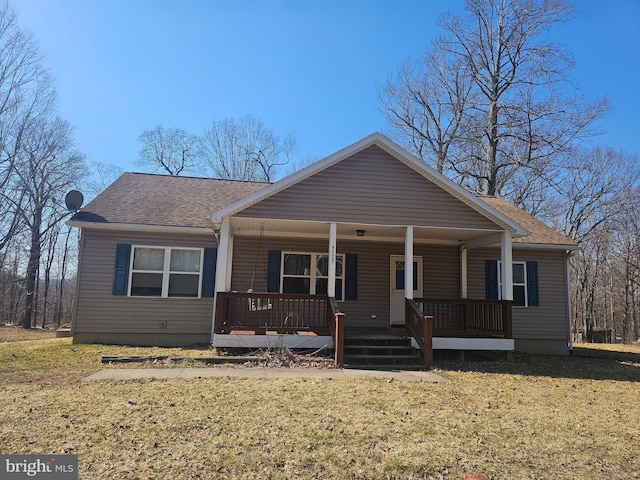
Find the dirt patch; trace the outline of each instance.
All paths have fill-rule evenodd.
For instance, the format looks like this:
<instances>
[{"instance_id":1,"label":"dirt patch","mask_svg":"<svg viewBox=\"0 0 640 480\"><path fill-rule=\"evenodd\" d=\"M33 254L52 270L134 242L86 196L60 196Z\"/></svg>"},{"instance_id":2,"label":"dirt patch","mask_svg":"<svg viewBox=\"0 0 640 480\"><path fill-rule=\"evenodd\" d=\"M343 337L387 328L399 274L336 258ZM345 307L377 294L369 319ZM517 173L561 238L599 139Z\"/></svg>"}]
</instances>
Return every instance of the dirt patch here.
<instances>
[{"instance_id":1,"label":"dirt patch","mask_svg":"<svg viewBox=\"0 0 640 480\"><path fill-rule=\"evenodd\" d=\"M25 341L55 338L56 334L55 329L42 329L38 328L30 329L25 329L16 325L0 325L0 343L7 342Z\"/></svg>"}]
</instances>

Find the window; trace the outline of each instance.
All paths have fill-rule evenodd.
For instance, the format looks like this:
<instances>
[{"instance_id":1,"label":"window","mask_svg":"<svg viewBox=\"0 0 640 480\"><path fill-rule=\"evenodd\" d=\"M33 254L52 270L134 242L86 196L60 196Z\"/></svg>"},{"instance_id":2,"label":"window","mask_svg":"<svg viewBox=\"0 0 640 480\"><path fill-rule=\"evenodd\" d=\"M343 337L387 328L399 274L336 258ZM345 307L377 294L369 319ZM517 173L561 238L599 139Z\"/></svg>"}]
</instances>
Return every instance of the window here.
<instances>
[{"instance_id":1,"label":"window","mask_svg":"<svg viewBox=\"0 0 640 480\"><path fill-rule=\"evenodd\" d=\"M282 278L282 293L319 294L327 294L328 290L328 276L329 258L327 254L298 253L283 253ZM344 259L344 255L336 255L336 282L335 287L337 300L342 300L344 297L344 275L343 271Z\"/></svg>"},{"instance_id":2,"label":"window","mask_svg":"<svg viewBox=\"0 0 640 480\"><path fill-rule=\"evenodd\" d=\"M200 290L202 270L202 249L134 246L131 263L130 296L163 297L182 297L199 298L201 294Z\"/></svg>"},{"instance_id":3,"label":"window","mask_svg":"<svg viewBox=\"0 0 640 480\"><path fill-rule=\"evenodd\" d=\"M513 288L513 306L527 307L528 305L526 263L524 262L512 262ZM501 262L498 262L498 291L499 299L501 299L502 285L502 271Z\"/></svg>"}]
</instances>

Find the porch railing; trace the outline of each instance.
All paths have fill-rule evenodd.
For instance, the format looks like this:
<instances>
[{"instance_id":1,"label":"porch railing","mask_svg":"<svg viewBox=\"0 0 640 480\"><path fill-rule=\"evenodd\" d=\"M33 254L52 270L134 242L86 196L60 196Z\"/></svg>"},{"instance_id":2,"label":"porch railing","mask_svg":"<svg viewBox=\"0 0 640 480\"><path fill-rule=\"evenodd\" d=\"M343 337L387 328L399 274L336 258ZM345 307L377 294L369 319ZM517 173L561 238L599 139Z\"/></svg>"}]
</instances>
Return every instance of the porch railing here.
<instances>
[{"instance_id":1,"label":"porch railing","mask_svg":"<svg viewBox=\"0 0 640 480\"><path fill-rule=\"evenodd\" d=\"M407 335L414 338L422 350L425 366L429 369L433 363L433 350L432 346L433 328L433 316L424 315L414 300L409 299L405 299L405 327L407 331Z\"/></svg>"},{"instance_id":2,"label":"porch railing","mask_svg":"<svg viewBox=\"0 0 640 480\"><path fill-rule=\"evenodd\" d=\"M334 343L334 362L336 367L342 367L344 364L344 337L345 315L344 313L340 312L335 298L331 297L329 299L327 311L327 317L326 321Z\"/></svg>"},{"instance_id":3,"label":"porch railing","mask_svg":"<svg viewBox=\"0 0 640 480\"><path fill-rule=\"evenodd\" d=\"M293 333L305 330L328 334L327 315L329 308L329 297L321 295L262 293L237 292L217 292L214 333L230 333L234 331L251 330L261 334L267 331L274 331L278 333Z\"/></svg>"},{"instance_id":4,"label":"porch railing","mask_svg":"<svg viewBox=\"0 0 640 480\"><path fill-rule=\"evenodd\" d=\"M433 317L433 328L434 336L441 337L447 336L512 338L512 301L458 299L415 299L415 303L424 314Z\"/></svg>"},{"instance_id":5,"label":"porch railing","mask_svg":"<svg viewBox=\"0 0 640 480\"><path fill-rule=\"evenodd\" d=\"M313 295L237 292L217 292L214 334L221 334L246 331L257 333L275 332L283 334L310 331L319 334L331 335L334 343L334 359L336 366L342 366L344 362L344 332L345 314L340 312L336 300L325 295Z\"/></svg>"}]
</instances>

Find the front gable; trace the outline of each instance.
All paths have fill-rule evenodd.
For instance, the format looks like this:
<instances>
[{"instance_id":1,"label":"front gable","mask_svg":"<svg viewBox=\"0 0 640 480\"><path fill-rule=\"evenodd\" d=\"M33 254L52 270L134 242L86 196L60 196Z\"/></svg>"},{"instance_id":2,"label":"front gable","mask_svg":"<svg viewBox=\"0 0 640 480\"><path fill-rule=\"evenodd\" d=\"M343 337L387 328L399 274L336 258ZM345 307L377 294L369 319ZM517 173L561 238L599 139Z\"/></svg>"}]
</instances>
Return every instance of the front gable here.
<instances>
[{"instance_id":1,"label":"front gable","mask_svg":"<svg viewBox=\"0 0 640 480\"><path fill-rule=\"evenodd\" d=\"M239 212L235 216L252 218L403 226L408 225L449 228L469 228L495 230L499 228L496 224L405 164L397 159L377 145L372 145L338 162Z\"/></svg>"}]
</instances>

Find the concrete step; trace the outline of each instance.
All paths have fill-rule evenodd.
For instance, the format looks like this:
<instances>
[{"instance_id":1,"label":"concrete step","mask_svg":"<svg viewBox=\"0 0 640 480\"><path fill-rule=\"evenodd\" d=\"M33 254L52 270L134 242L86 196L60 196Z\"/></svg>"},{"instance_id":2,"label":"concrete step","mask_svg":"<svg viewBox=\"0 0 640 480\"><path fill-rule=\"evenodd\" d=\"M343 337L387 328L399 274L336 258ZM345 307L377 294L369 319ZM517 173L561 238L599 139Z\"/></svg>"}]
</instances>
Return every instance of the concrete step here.
<instances>
[{"instance_id":1,"label":"concrete step","mask_svg":"<svg viewBox=\"0 0 640 480\"><path fill-rule=\"evenodd\" d=\"M356 366L354 365L362 366L366 365L371 366L393 366L397 367L403 365L417 366L422 365L422 357L418 354L412 355L345 355L344 360L345 364L349 366Z\"/></svg>"},{"instance_id":2,"label":"concrete step","mask_svg":"<svg viewBox=\"0 0 640 480\"><path fill-rule=\"evenodd\" d=\"M422 361L420 364L377 364L373 365L359 364L349 364L345 363L345 368L348 368L362 370L392 371L421 371L426 369Z\"/></svg>"}]
</instances>

